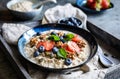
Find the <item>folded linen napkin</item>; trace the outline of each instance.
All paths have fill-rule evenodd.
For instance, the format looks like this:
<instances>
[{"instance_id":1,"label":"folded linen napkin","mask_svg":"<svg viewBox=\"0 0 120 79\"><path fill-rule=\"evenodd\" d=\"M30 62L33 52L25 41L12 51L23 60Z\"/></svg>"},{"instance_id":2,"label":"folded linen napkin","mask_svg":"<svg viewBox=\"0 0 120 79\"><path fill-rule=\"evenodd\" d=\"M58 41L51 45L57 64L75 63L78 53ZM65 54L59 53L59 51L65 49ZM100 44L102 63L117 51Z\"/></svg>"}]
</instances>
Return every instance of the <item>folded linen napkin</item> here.
<instances>
[{"instance_id":1,"label":"folded linen napkin","mask_svg":"<svg viewBox=\"0 0 120 79\"><path fill-rule=\"evenodd\" d=\"M4 39L10 44L18 45L17 44L18 38L27 30L31 28L25 25L19 24L8 23L4 23L2 27L2 34Z\"/></svg>"},{"instance_id":2,"label":"folded linen napkin","mask_svg":"<svg viewBox=\"0 0 120 79\"><path fill-rule=\"evenodd\" d=\"M86 29L86 26L87 16L84 12L77 8L73 6L69 3L67 3L67 4L63 6L61 5L59 5L55 7L49 9L45 12L44 17L42 21L43 24L50 23L55 23L59 20L63 18L70 17L75 17L79 19L83 22L83 28Z\"/></svg>"}]
</instances>

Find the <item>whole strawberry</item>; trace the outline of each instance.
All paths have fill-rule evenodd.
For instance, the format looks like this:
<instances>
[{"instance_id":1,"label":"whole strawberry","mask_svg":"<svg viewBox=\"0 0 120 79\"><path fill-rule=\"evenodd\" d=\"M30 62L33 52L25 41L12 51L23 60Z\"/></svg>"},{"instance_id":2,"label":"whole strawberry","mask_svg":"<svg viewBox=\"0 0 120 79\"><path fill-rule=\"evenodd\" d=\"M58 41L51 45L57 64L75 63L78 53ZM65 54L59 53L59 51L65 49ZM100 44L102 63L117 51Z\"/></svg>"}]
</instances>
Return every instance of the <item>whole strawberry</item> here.
<instances>
[{"instance_id":1,"label":"whole strawberry","mask_svg":"<svg viewBox=\"0 0 120 79\"><path fill-rule=\"evenodd\" d=\"M103 10L104 9L108 9L110 6L110 0L102 0L101 5Z\"/></svg>"},{"instance_id":2,"label":"whole strawberry","mask_svg":"<svg viewBox=\"0 0 120 79\"><path fill-rule=\"evenodd\" d=\"M92 9L99 11L102 9L108 9L110 6L110 0L87 0L87 6Z\"/></svg>"},{"instance_id":3,"label":"whole strawberry","mask_svg":"<svg viewBox=\"0 0 120 79\"><path fill-rule=\"evenodd\" d=\"M101 4L102 0L87 0L87 6L92 9L94 9L98 11L101 9Z\"/></svg>"}]
</instances>

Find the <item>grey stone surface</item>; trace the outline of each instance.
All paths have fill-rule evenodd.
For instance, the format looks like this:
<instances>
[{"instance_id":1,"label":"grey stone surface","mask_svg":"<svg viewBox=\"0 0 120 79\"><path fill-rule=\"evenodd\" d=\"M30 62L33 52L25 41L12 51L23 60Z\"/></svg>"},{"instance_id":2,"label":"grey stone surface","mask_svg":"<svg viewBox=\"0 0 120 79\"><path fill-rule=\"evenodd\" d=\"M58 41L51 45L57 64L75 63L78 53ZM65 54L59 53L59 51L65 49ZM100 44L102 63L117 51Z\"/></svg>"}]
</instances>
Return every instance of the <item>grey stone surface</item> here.
<instances>
[{"instance_id":1,"label":"grey stone surface","mask_svg":"<svg viewBox=\"0 0 120 79\"><path fill-rule=\"evenodd\" d=\"M87 14L88 16L88 21L89 21L97 26L103 30L107 32L112 35L118 39L120 39L120 30L119 32L120 28L120 8L119 3L120 5L120 0L111 0L111 1L114 5L114 7L105 11L105 12L97 14ZM44 13L47 9L57 5L58 4L48 3L44 5L44 8L41 14L39 15L41 16L36 16L38 17L34 19L39 19L43 17ZM59 5L64 5L64 4L69 2L70 3L76 4L75 3L76 0L57 0Z\"/></svg>"},{"instance_id":2,"label":"grey stone surface","mask_svg":"<svg viewBox=\"0 0 120 79\"><path fill-rule=\"evenodd\" d=\"M107 10L104 12L100 14L88 14L88 21L89 21L96 25L103 30L107 32L117 38L120 39L120 0L112 0L110 1L114 4L114 8L112 8L108 10Z\"/></svg>"}]
</instances>

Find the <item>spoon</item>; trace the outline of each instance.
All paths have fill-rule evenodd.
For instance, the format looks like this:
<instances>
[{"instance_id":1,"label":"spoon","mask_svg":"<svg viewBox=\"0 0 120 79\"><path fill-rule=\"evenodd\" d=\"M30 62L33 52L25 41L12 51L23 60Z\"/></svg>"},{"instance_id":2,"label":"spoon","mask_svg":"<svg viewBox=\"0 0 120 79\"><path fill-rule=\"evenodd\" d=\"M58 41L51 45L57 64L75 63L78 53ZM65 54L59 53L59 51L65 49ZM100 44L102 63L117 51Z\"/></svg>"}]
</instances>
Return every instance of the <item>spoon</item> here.
<instances>
[{"instance_id":1,"label":"spoon","mask_svg":"<svg viewBox=\"0 0 120 79\"><path fill-rule=\"evenodd\" d=\"M41 1L33 5L32 6L33 9L37 8L42 5L46 3L51 2L57 3L57 1L55 0L43 0L45 1Z\"/></svg>"},{"instance_id":2,"label":"spoon","mask_svg":"<svg viewBox=\"0 0 120 79\"><path fill-rule=\"evenodd\" d=\"M100 59L100 61L105 67L109 67L114 66L114 65L113 61L106 57L103 53L102 49L98 46L98 55Z\"/></svg>"},{"instance_id":3,"label":"spoon","mask_svg":"<svg viewBox=\"0 0 120 79\"><path fill-rule=\"evenodd\" d=\"M90 71L90 70L89 66L85 64L86 65L84 65L79 68L75 70L71 70L67 72L66 72L62 74L67 74L65 75L70 74L73 72L79 71L83 71L83 73L86 73Z\"/></svg>"}]
</instances>

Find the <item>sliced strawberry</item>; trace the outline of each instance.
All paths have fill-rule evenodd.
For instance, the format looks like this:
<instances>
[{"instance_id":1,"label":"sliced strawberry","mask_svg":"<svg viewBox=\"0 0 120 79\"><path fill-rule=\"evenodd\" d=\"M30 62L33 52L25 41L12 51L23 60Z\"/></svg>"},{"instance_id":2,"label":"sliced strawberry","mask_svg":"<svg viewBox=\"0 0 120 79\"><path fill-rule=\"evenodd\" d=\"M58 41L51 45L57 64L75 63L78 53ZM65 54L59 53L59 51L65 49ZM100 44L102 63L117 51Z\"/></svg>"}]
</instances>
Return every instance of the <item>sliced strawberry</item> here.
<instances>
[{"instance_id":1,"label":"sliced strawberry","mask_svg":"<svg viewBox=\"0 0 120 79\"><path fill-rule=\"evenodd\" d=\"M55 43L56 42L50 41L46 41L42 43L44 44L43 45L48 52L50 50L54 47Z\"/></svg>"},{"instance_id":2,"label":"sliced strawberry","mask_svg":"<svg viewBox=\"0 0 120 79\"><path fill-rule=\"evenodd\" d=\"M68 47L68 46L65 48L66 52L67 52L71 54L75 54L75 51L70 50Z\"/></svg>"},{"instance_id":3,"label":"sliced strawberry","mask_svg":"<svg viewBox=\"0 0 120 79\"><path fill-rule=\"evenodd\" d=\"M55 43L56 42L50 41L40 41L36 46L36 48L39 48L42 44L45 48L45 50L49 51L50 50L54 47Z\"/></svg>"},{"instance_id":4,"label":"sliced strawberry","mask_svg":"<svg viewBox=\"0 0 120 79\"><path fill-rule=\"evenodd\" d=\"M69 49L67 44L63 44L62 48L64 48L66 52L70 53L71 54L75 54L75 51Z\"/></svg>"},{"instance_id":5,"label":"sliced strawberry","mask_svg":"<svg viewBox=\"0 0 120 79\"><path fill-rule=\"evenodd\" d=\"M68 44L68 49L71 51L76 52L80 52L80 49L76 43L72 41L69 41Z\"/></svg>"},{"instance_id":6,"label":"sliced strawberry","mask_svg":"<svg viewBox=\"0 0 120 79\"><path fill-rule=\"evenodd\" d=\"M72 41L76 42L80 41L80 39L79 35L75 35L72 39Z\"/></svg>"},{"instance_id":7,"label":"sliced strawberry","mask_svg":"<svg viewBox=\"0 0 120 79\"><path fill-rule=\"evenodd\" d=\"M36 48L39 48L42 44L43 46L43 42L41 40L36 46Z\"/></svg>"}]
</instances>

